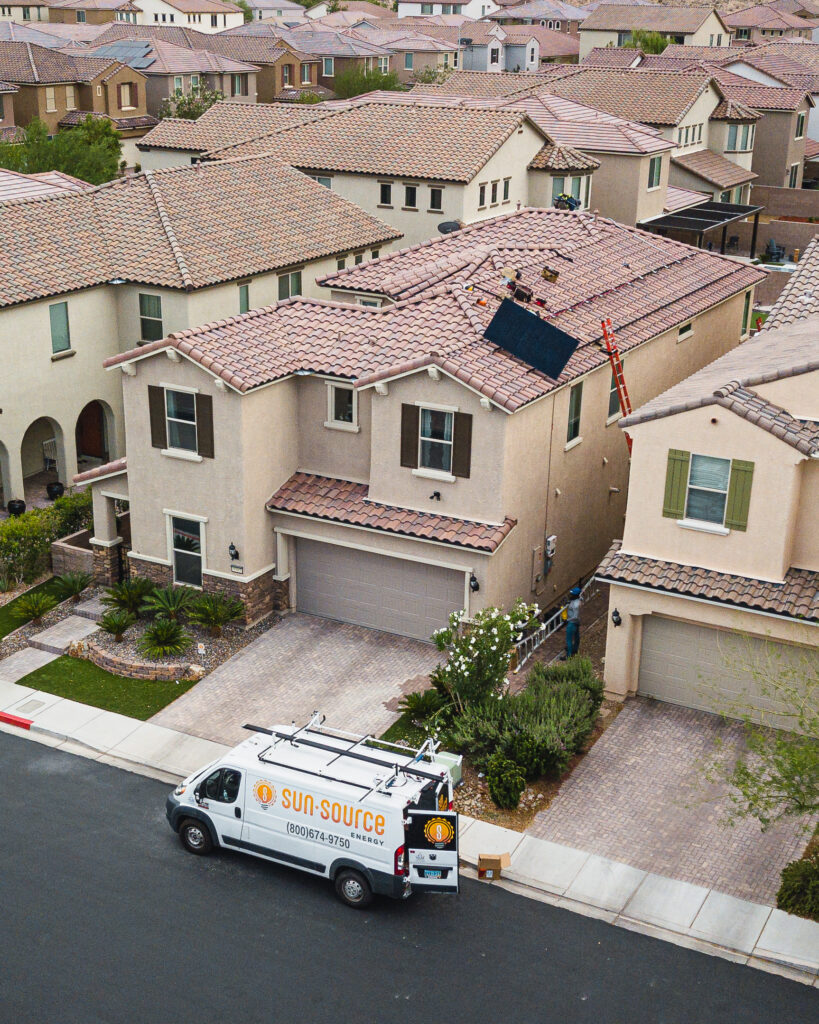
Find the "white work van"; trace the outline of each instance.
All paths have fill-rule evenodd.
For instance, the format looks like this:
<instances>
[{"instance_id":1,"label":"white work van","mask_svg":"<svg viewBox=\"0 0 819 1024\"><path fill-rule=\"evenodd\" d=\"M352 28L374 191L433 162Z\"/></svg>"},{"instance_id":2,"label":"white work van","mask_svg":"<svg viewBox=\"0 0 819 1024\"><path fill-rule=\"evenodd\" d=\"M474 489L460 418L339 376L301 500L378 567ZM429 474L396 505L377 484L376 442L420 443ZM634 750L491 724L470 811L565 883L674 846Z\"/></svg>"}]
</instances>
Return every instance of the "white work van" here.
<instances>
[{"instance_id":1,"label":"white work van","mask_svg":"<svg viewBox=\"0 0 819 1024\"><path fill-rule=\"evenodd\" d=\"M184 780L166 800L166 817L188 852L203 855L219 847L234 849L331 879L340 898L353 908L369 905L375 893L403 899L413 891L458 893L458 816L452 809L452 782L460 779L461 757L441 752L430 739L418 751L323 727L323 717L316 714L305 726L245 727L254 733L223 757Z\"/></svg>"}]
</instances>

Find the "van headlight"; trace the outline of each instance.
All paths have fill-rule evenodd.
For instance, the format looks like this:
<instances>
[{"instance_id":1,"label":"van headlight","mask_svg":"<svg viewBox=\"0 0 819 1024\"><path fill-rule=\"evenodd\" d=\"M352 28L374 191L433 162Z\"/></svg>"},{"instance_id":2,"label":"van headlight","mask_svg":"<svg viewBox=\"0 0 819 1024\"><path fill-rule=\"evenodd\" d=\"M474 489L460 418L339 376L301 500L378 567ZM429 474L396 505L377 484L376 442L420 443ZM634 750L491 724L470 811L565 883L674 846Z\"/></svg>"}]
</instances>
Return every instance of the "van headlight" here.
<instances>
[{"instance_id":1,"label":"van headlight","mask_svg":"<svg viewBox=\"0 0 819 1024\"><path fill-rule=\"evenodd\" d=\"M179 796L183 795L187 787L184 785L179 785L173 792L174 796Z\"/></svg>"}]
</instances>

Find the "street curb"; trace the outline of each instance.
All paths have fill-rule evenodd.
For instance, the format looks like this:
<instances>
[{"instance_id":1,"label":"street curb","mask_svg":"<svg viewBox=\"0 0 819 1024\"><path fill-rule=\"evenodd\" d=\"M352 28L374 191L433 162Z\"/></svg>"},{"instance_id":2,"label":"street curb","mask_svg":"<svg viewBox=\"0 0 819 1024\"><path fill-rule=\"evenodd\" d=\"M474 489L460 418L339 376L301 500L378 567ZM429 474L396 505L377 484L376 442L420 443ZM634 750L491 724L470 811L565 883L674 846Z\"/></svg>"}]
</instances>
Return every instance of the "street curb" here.
<instances>
[{"instance_id":1,"label":"street curb","mask_svg":"<svg viewBox=\"0 0 819 1024\"><path fill-rule=\"evenodd\" d=\"M5 712L0 711L0 722L26 730L31 730L33 724L32 720L28 719Z\"/></svg>"}]
</instances>

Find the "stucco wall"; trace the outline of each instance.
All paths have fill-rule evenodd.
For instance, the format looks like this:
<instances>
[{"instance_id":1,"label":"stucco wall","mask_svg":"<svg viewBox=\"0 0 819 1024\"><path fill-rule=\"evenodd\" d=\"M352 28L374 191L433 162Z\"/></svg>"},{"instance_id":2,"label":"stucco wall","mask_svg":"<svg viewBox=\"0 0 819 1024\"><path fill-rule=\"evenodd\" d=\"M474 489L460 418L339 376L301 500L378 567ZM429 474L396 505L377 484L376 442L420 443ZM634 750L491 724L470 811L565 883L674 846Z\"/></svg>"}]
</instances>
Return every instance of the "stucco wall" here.
<instances>
[{"instance_id":1,"label":"stucco wall","mask_svg":"<svg viewBox=\"0 0 819 1024\"><path fill-rule=\"evenodd\" d=\"M789 111L766 111L757 126L752 166L753 171L758 175L757 184L783 187L788 185L789 168L794 164L799 164L796 188L800 188L802 183L805 140L807 133L807 124L804 137L798 140L795 139L797 112ZM799 110L807 112L808 106L805 100Z\"/></svg>"},{"instance_id":2,"label":"stucco wall","mask_svg":"<svg viewBox=\"0 0 819 1024\"><path fill-rule=\"evenodd\" d=\"M593 173L591 208L623 224L634 225L640 221L662 214L666 196L669 173L669 150L662 153L661 183L659 188L649 191L648 186L650 155L630 156L590 152L602 165Z\"/></svg>"},{"instance_id":3,"label":"stucco wall","mask_svg":"<svg viewBox=\"0 0 819 1024\"><path fill-rule=\"evenodd\" d=\"M464 198L464 220L468 223L479 221L516 208L518 203L524 206L532 205L528 195L528 164L545 144L544 137L529 124L524 122L507 140L504 144L484 165L466 188ZM500 181L498 204L492 206L489 186L492 181ZM502 200L502 179L510 176L510 199L505 204ZM479 209L479 186L482 182L487 184L487 206Z\"/></svg>"},{"instance_id":4,"label":"stucco wall","mask_svg":"<svg viewBox=\"0 0 819 1024\"><path fill-rule=\"evenodd\" d=\"M799 498L796 515L796 524L790 558L791 564L795 567L819 571L819 532L816 528L816 518L819 507L819 463L813 460L801 466ZM814 387L817 382L814 374Z\"/></svg>"},{"instance_id":5,"label":"stucco wall","mask_svg":"<svg viewBox=\"0 0 819 1024\"><path fill-rule=\"evenodd\" d=\"M297 393L298 399L298 468L306 472L360 482L369 481L372 437L371 430L371 407L374 393L370 390L357 392L357 431L324 426L328 419L328 392L331 382L313 377L301 377L298 381Z\"/></svg>"}]
</instances>

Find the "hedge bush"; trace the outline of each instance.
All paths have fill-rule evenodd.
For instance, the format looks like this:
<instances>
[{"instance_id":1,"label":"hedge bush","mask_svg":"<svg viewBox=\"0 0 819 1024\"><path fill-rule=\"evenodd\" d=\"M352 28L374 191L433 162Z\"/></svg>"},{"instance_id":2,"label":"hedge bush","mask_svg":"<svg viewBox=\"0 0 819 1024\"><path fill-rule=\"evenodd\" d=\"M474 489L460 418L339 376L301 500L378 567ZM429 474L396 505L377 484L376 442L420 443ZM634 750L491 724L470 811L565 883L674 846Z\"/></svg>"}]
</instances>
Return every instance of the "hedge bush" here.
<instances>
[{"instance_id":1,"label":"hedge bush","mask_svg":"<svg viewBox=\"0 0 819 1024\"><path fill-rule=\"evenodd\" d=\"M34 508L21 515L0 522L0 576L8 577L18 582L31 582L48 568L51 542L90 526L92 519L92 498L89 490L71 495L65 495L46 508Z\"/></svg>"},{"instance_id":2,"label":"hedge bush","mask_svg":"<svg viewBox=\"0 0 819 1024\"><path fill-rule=\"evenodd\" d=\"M777 894L777 907L789 913L819 922L819 844L815 849L805 858L788 863L782 871L780 888Z\"/></svg>"},{"instance_id":3,"label":"hedge bush","mask_svg":"<svg viewBox=\"0 0 819 1024\"><path fill-rule=\"evenodd\" d=\"M487 782L490 795L492 799L498 807L506 809L517 809L526 783L523 771L515 762L504 757L501 753L496 753L489 758L487 769Z\"/></svg>"},{"instance_id":4,"label":"hedge bush","mask_svg":"<svg viewBox=\"0 0 819 1024\"><path fill-rule=\"evenodd\" d=\"M496 752L519 765L526 778L531 780L544 775L558 776L565 771L572 756L579 752L593 729L602 700L602 683L595 677L590 660L576 657L567 663L550 666L536 665L532 670L527 688L519 694L504 694L477 705L470 705L452 722L447 741L458 750L468 753L478 770L487 770L491 756Z\"/></svg>"}]
</instances>

